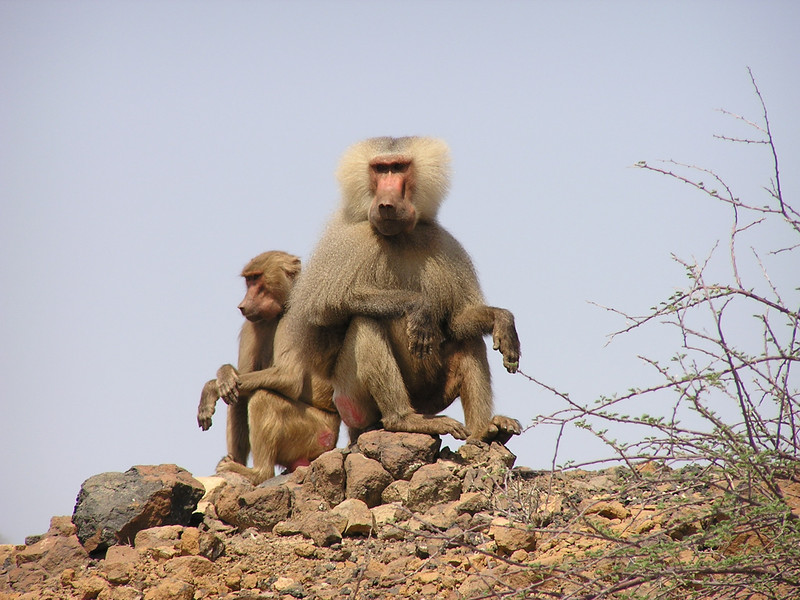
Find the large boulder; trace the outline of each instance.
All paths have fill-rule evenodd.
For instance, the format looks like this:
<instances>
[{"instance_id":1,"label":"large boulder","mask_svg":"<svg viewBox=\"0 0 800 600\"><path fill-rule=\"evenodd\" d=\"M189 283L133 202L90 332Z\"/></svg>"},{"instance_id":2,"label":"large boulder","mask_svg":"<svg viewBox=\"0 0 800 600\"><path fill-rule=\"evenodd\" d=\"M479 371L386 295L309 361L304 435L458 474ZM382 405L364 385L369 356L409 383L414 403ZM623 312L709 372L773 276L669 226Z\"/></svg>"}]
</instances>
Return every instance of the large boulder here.
<instances>
[{"instance_id":1,"label":"large boulder","mask_svg":"<svg viewBox=\"0 0 800 600\"><path fill-rule=\"evenodd\" d=\"M132 544L136 534L141 530L164 525L188 525L198 502L205 493L203 485L192 477L189 472L175 465L169 464L156 466L135 466L125 472L108 472L91 477L84 482L78 495L72 519L77 529L77 537L88 552L93 554L102 553L109 547L118 544Z\"/></svg>"},{"instance_id":2,"label":"large boulder","mask_svg":"<svg viewBox=\"0 0 800 600\"><path fill-rule=\"evenodd\" d=\"M422 466L434 462L441 445L441 440L438 436L416 433L389 432L384 430L376 430L361 434L358 439L358 448L366 457L379 461L388 472L396 479L410 479L414 472Z\"/></svg>"}]
</instances>

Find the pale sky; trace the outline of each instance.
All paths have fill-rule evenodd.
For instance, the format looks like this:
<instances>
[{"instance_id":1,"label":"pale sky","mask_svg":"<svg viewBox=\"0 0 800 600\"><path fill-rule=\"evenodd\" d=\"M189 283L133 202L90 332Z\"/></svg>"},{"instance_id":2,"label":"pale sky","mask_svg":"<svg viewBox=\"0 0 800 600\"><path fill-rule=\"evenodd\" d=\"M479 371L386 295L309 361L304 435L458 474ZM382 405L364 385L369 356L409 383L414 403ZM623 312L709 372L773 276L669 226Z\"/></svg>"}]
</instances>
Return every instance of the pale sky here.
<instances>
[{"instance_id":1,"label":"pale sky","mask_svg":"<svg viewBox=\"0 0 800 600\"><path fill-rule=\"evenodd\" d=\"M210 431L202 433L194 420L201 387L221 363L236 361L242 265L261 251L282 248L306 259L339 197L333 173L342 151L356 140L377 135L433 135L447 140L453 156L453 184L439 219L471 252L489 303L514 311L523 349L521 369L585 402L653 380L636 355L671 350L667 329L619 340L606 348L607 335L625 324L590 301L642 314L686 280L669 255L705 255L729 230L728 209L676 182L630 167L640 160L675 159L718 170L745 196L758 198L771 173L765 148L733 146L712 138L714 133L741 133L742 126L715 110L721 107L757 121L761 112L746 69L751 67L770 110L787 199L796 199L800 184L800 4L793 2L256 2L252 1L84 2L2 0L0 4L0 448L0 539L11 544L47 530L51 515L71 515L81 483L90 476L142 464L176 463L199 476L209 475L225 450L223 404ZM519 376L504 372L500 355L490 351L497 410L528 425L535 416L559 409L561 402ZM552 459L556 432L538 427L509 442L519 465L547 469ZM579 431L566 432L558 459L588 459L603 450ZM780 263L772 274L778 281L796 279L800 265ZM762 241L780 233L765 230Z\"/></svg>"}]
</instances>

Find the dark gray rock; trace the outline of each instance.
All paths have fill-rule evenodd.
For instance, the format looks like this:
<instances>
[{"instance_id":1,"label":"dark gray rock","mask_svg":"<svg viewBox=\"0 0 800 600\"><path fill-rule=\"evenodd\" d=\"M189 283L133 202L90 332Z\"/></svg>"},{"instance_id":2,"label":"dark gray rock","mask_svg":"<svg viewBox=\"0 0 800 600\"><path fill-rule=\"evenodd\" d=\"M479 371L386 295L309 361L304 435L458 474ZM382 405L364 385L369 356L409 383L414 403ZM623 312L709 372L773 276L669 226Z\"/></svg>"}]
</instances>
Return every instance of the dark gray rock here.
<instances>
[{"instance_id":1,"label":"dark gray rock","mask_svg":"<svg viewBox=\"0 0 800 600\"><path fill-rule=\"evenodd\" d=\"M191 476L189 472L175 465L135 466L123 473L117 472L104 473L91 477L84 482L78 495L72 519L77 529L77 536L84 548L91 554L101 553L114 544L132 544L137 532L141 530L164 525L188 525L192 514L205 492L203 485Z\"/></svg>"}]
</instances>

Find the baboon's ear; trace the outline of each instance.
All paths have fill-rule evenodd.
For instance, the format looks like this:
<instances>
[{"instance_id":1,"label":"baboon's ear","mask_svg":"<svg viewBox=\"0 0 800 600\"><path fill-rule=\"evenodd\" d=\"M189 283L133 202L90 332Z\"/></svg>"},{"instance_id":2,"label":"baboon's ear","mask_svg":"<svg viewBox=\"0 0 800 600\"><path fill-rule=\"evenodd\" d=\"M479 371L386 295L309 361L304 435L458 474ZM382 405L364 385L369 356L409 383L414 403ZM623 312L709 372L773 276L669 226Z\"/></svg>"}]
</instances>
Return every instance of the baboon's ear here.
<instances>
[{"instance_id":1,"label":"baboon's ear","mask_svg":"<svg viewBox=\"0 0 800 600\"><path fill-rule=\"evenodd\" d=\"M285 273L289 279L293 281L299 273L301 269L301 260L297 257L293 257L292 259L284 263L282 267Z\"/></svg>"}]
</instances>

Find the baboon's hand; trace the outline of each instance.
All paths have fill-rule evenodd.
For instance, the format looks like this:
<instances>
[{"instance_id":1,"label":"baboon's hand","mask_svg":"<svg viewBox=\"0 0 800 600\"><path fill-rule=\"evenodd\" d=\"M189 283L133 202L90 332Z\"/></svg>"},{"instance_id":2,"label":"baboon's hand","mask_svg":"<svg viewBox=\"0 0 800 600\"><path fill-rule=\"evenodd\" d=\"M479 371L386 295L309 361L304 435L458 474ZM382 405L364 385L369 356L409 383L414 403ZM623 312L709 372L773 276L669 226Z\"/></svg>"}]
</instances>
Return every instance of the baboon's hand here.
<instances>
[{"instance_id":1,"label":"baboon's hand","mask_svg":"<svg viewBox=\"0 0 800 600\"><path fill-rule=\"evenodd\" d=\"M232 470L230 466L236 464L234 459L230 455L226 455L219 461L215 469L216 473L223 473Z\"/></svg>"},{"instance_id":2,"label":"baboon's hand","mask_svg":"<svg viewBox=\"0 0 800 600\"><path fill-rule=\"evenodd\" d=\"M212 417L214 413L214 405L211 405L210 410L208 406L203 406L198 409L197 420L199 426L203 431L207 431L211 427L212 423Z\"/></svg>"},{"instance_id":3,"label":"baboon's hand","mask_svg":"<svg viewBox=\"0 0 800 600\"><path fill-rule=\"evenodd\" d=\"M215 380L211 380L205 384L202 391L197 413L197 421L200 428L204 431L208 430L212 424L212 417L214 413L217 400L217 388Z\"/></svg>"},{"instance_id":4,"label":"baboon's hand","mask_svg":"<svg viewBox=\"0 0 800 600\"><path fill-rule=\"evenodd\" d=\"M504 444L514 435L519 435L521 432L521 426L518 420L500 415L494 415L483 432L479 432L474 438L484 442L490 443L494 441Z\"/></svg>"},{"instance_id":5,"label":"baboon's hand","mask_svg":"<svg viewBox=\"0 0 800 600\"><path fill-rule=\"evenodd\" d=\"M520 344L514 322L513 314L506 310L498 310L495 317L495 321L492 334L493 340L493 349L500 351L503 357L503 363L508 372L515 373L519 368Z\"/></svg>"},{"instance_id":6,"label":"baboon's hand","mask_svg":"<svg viewBox=\"0 0 800 600\"><path fill-rule=\"evenodd\" d=\"M407 333L410 353L414 356L421 358L431 353L434 345L438 340L435 321L432 312L422 303L416 303L411 306L407 312Z\"/></svg>"},{"instance_id":7,"label":"baboon's hand","mask_svg":"<svg viewBox=\"0 0 800 600\"><path fill-rule=\"evenodd\" d=\"M228 404L233 404L239 399L239 376L237 370L231 365L228 364L221 366L217 373L217 385L220 397Z\"/></svg>"}]
</instances>

